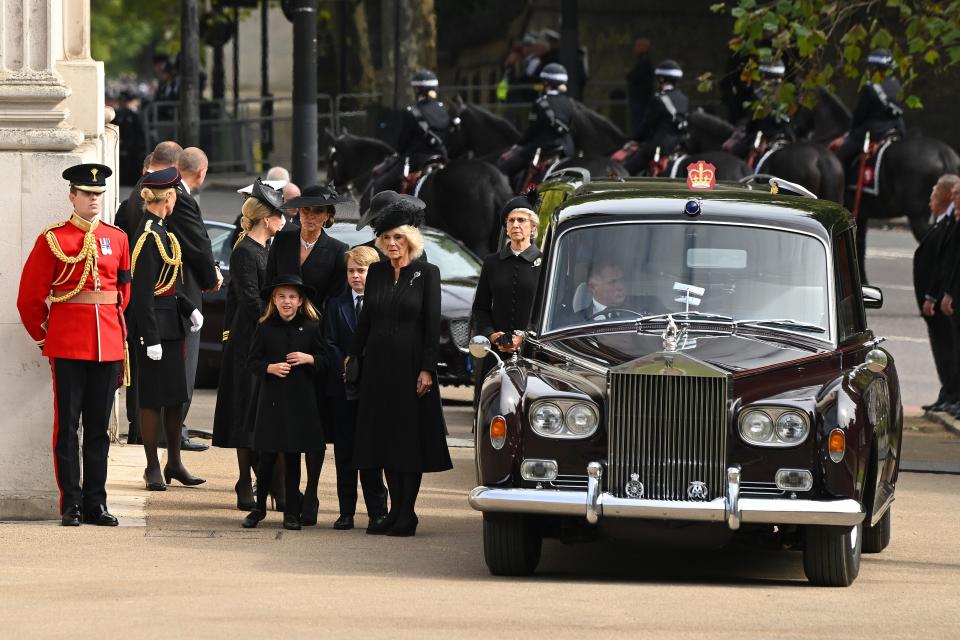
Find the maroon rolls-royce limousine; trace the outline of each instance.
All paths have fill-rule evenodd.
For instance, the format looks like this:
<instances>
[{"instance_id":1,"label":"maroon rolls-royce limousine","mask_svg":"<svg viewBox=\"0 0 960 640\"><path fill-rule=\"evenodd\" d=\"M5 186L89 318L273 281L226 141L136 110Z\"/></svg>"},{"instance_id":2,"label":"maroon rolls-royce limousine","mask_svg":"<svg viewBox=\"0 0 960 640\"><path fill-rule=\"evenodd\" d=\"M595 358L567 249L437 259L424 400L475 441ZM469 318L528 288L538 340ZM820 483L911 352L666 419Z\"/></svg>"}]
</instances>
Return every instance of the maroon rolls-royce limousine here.
<instances>
[{"instance_id":1,"label":"maroon rolls-royce limousine","mask_svg":"<svg viewBox=\"0 0 960 640\"><path fill-rule=\"evenodd\" d=\"M888 545L901 442L902 408L894 360L867 326L864 309L882 305L881 291L861 284L857 267L854 220L839 204L784 192L785 182L771 179L771 188L721 183L699 190L680 180L654 179L594 181L572 171L554 176L540 186L544 261L533 315L519 354L498 354L481 335L471 341L471 353L499 361L483 383L475 419L478 486L469 493L469 505L483 513L484 558L493 575L526 575L536 570L544 536L576 541L610 538L711 547L770 537L780 548L802 550L805 574L813 584L847 586L859 575L861 553L877 553Z\"/></svg>"}]
</instances>

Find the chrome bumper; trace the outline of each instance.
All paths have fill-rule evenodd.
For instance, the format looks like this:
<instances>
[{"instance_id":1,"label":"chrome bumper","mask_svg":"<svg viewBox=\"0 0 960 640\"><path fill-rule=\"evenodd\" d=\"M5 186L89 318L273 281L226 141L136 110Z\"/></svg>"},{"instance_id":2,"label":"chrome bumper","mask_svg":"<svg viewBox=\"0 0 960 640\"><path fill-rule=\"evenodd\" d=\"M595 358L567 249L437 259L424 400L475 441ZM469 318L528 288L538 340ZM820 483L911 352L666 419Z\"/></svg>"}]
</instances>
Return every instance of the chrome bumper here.
<instances>
[{"instance_id":1,"label":"chrome bumper","mask_svg":"<svg viewBox=\"0 0 960 640\"><path fill-rule=\"evenodd\" d=\"M602 517L710 522L724 522L733 530L739 529L741 523L848 526L856 525L864 519L864 513L856 499L824 500L739 498L740 469L734 466L727 470L727 496L707 502L625 499L600 491L601 465L592 462L588 467L588 488L586 492L545 489L529 489L477 487L470 492L468 502L473 509L484 512L505 512L585 517L593 525Z\"/></svg>"}]
</instances>

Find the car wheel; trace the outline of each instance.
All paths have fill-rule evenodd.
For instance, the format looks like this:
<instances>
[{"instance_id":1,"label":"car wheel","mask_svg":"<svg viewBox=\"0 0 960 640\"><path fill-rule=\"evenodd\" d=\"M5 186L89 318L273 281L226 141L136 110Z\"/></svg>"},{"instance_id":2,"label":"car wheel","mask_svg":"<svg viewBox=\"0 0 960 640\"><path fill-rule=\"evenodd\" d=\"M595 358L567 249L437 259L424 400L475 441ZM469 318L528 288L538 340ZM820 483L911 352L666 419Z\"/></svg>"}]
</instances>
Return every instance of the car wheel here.
<instances>
[{"instance_id":1,"label":"car wheel","mask_svg":"<svg viewBox=\"0 0 960 640\"><path fill-rule=\"evenodd\" d=\"M873 526L864 527L864 533L862 547L863 553L881 553L889 544L891 536L891 506L887 510L879 521Z\"/></svg>"},{"instance_id":2,"label":"car wheel","mask_svg":"<svg viewBox=\"0 0 960 640\"><path fill-rule=\"evenodd\" d=\"M485 513L483 517L483 531L485 560L491 574L502 576L524 576L532 574L538 565L541 552L542 538L537 521L531 516L521 514Z\"/></svg>"},{"instance_id":3,"label":"car wheel","mask_svg":"<svg viewBox=\"0 0 960 640\"><path fill-rule=\"evenodd\" d=\"M813 584L821 586L850 586L858 575L860 566L863 525L859 524L849 528L829 526L806 526L806 537L803 558L806 577Z\"/></svg>"}]
</instances>

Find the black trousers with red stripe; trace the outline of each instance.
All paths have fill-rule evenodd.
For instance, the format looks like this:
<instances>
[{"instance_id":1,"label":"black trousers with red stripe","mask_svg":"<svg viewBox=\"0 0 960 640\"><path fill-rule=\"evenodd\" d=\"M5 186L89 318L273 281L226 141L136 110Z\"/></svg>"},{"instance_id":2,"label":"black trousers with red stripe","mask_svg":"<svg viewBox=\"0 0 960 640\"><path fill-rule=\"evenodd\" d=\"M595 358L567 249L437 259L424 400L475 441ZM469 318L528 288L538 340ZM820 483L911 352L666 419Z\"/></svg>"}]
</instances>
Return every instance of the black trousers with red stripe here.
<instances>
[{"instance_id":1,"label":"black trousers with red stripe","mask_svg":"<svg viewBox=\"0 0 960 640\"><path fill-rule=\"evenodd\" d=\"M54 401L54 421L53 444L56 477L61 496L60 505L61 511L75 504L85 511L93 510L99 505L106 505L106 484L109 444L108 426L122 362L103 362L58 358L52 358ZM81 481L81 455L78 431L82 420L84 430L82 450L82 486Z\"/></svg>"}]
</instances>

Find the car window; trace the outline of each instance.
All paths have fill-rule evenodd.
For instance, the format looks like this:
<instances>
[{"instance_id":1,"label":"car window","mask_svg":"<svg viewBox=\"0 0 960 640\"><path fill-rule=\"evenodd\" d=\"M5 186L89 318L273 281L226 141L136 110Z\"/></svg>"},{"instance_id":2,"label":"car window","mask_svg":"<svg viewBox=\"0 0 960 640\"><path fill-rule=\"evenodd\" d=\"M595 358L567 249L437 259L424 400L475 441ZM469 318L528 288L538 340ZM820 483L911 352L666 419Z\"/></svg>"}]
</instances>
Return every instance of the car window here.
<instances>
[{"instance_id":1,"label":"car window","mask_svg":"<svg viewBox=\"0 0 960 640\"><path fill-rule=\"evenodd\" d=\"M466 250L449 236L433 232L425 232L424 236L425 250L429 261L438 267L443 280L479 278L481 265L474 255Z\"/></svg>"},{"instance_id":2,"label":"car window","mask_svg":"<svg viewBox=\"0 0 960 640\"><path fill-rule=\"evenodd\" d=\"M866 322L862 299L862 293L857 265L854 233L851 229L839 236L835 244L838 328L840 341L864 331L866 327Z\"/></svg>"},{"instance_id":3,"label":"car window","mask_svg":"<svg viewBox=\"0 0 960 640\"><path fill-rule=\"evenodd\" d=\"M348 245L348 247L354 247L369 241L375 236L369 227L365 227L358 231L353 224L340 223L334 225L325 231L332 237Z\"/></svg>"},{"instance_id":4,"label":"car window","mask_svg":"<svg viewBox=\"0 0 960 640\"><path fill-rule=\"evenodd\" d=\"M787 319L823 328L825 337L830 336L828 258L822 242L812 237L783 230L738 226L672 223L645 224L630 223L585 227L566 232L558 238L544 318L546 331L568 327L647 315L693 311L728 316L735 320ZM623 313L600 313L605 308L628 310Z\"/></svg>"},{"instance_id":5,"label":"car window","mask_svg":"<svg viewBox=\"0 0 960 640\"><path fill-rule=\"evenodd\" d=\"M207 231L210 238L214 260L219 262L222 267L229 267L230 257L233 248L229 246L229 240L232 234L233 229L230 227L224 227L217 225L211 225L207 224Z\"/></svg>"}]
</instances>

